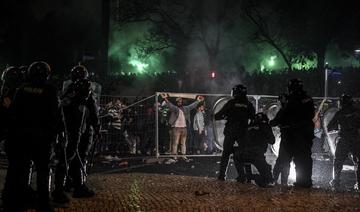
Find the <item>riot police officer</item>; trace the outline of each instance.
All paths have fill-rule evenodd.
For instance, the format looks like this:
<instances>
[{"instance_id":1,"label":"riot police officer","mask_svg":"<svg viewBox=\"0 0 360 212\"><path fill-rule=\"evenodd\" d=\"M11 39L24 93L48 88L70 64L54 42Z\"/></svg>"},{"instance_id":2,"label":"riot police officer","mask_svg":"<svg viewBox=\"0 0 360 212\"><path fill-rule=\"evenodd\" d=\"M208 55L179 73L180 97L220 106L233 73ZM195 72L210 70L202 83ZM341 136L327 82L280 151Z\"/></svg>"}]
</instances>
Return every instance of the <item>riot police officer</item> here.
<instances>
[{"instance_id":1,"label":"riot police officer","mask_svg":"<svg viewBox=\"0 0 360 212\"><path fill-rule=\"evenodd\" d=\"M292 158L290 158L289 153L286 151L289 149L287 135L287 130L288 126L284 126L280 125L280 121L283 119L284 111L284 106L286 105L288 96L286 93L279 95L278 99L281 105L281 107L277 114L276 114L275 118L270 121L270 125L273 126L279 126L280 128L281 138L280 145L278 153L278 157L274 166L273 171L273 176L276 183L281 173L281 185L283 185L287 186L288 184L288 178L290 169L290 165Z\"/></svg>"},{"instance_id":2,"label":"riot police officer","mask_svg":"<svg viewBox=\"0 0 360 212\"><path fill-rule=\"evenodd\" d=\"M65 90L64 94L62 96L62 104L65 120L66 132L68 140L65 151L66 155L67 163L70 166L66 168L66 161L60 160L57 167L55 175L55 189L52 194L54 202L63 203L69 202L69 198L65 192L65 182L71 182L73 189L74 187L73 197L78 198L87 197L91 197L95 195L94 191L87 187L86 183L86 165L87 157L91 147L93 134L99 135L100 126L98 116L98 109L95 103L91 88L91 84L87 77L88 76L86 67L79 65L71 69L72 82ZM68 176L67 173L67 168L68 168Z\"/></svg>"},{"instance_id":3,"label":"riot police officer","mask_svg":"<svg viewBox=\"0 0 360 212\"><path fill-rule=\"evenodd\" d=\"M24 82L24 76L20 69L17 67L12 66L7 68L3 71L1 78L2 82L1 91L1 96L4 98L8 98L10 99L5 101L12 101L12 99L14 96L18 87Z\"/></svg>"},{"instance_id":4,"label":"riot police officer","mask_svg":"<svg viewBox=\"0 0 360 212\"><path fill-rule=\"evenodd\" d=\"M9 165L4 188L4 201L5 209L11 211L18 211L24 209L25 198L24 194L28 185L29 168L32 160L37 170L37 190L38 196L37 209L40 211L52 211L49 194L50 168L50 164L53 146L56 141L56 137L61 124L61 111L56 89L47 83L51 70L49 65L44 62L34 62L29 67L27 73L27 82L19 88L10 107L11 111L11 125L8 138L6 141L6 150L9 162Z\"/></svg>"},{"instance_id":5,"label":"riot police officer","mask_svg":"<svg viewBox=\"0 0 360 212\"><path fill-rule=\"evenodd\" d=\"M221 155L220 169L218 177L219 180L225 180L227 167L228 165L230 155L234 152L234 144L236 140L239 144L240 143L246 140L246 137L249 120L253 119L255 114L255 110L252 104L247 97L247 90L246 86L241 84L234 86L231 93L232 97L223 107L222 109L215 114L215 120L219 120L223 119L227 120L224 131L225 139L224 138L222 157Z\"/></svg>"},{"instance_id":6,"label":"riot police officer","mask_svg":"<svg viewBox=\"0 0 360 212\"><path fill-rule=\"evenodd\" d=\"M9 110L8 110L10 106L14 96L17 89L23 82L23 75L20 70L19 68L13 66L5 69L2 74L1 78L2 84L0 92L0 118L1 116L0 125L0 141L4 140L5 139L9 124L8 125L9 119Z\"/></svg>"},{"instance_id":7,"label":"riot police officer","mask_svg":"<svg viewBox=\"0 0 360 212\"><path fill-rule=\"evenodd\" d=\"M340 124L340 133L339 131L340 138L337 143L335 154L333 173L334 178L331 182L331 184L335 189L339 188L340 184L340 177L344 161L345 161L348 156L348 153L352 153L355 162L359 162L360 156L359 134L360 124L360 110L354 107L352 97L344 93L340 98L340 103L341 109L335 114L333 118L328 125L328 131L338 129ZM354 187L358 191L358 185L360 178L360 173L359 168L356 170L357 182Z\"/></svg>"},{"instance_id":8,"label":"riot police officer","mask_svg":"<svg viewBox=\"0 0 360 212\"><path fill-rule=\"evenodd\" d=\"M254 165L258 170L260 175L255 177L255 181L259 186L264 187L268 187L273 181L271 170L271 166L267 163L264 155L266 152L269 144L275 144L275 139L272 130L269 124L269 120L266 114L260 112L256 114L254 120L250 124L248 128L248 135L246 141L242 143L235 149L234 158L235 166L238 172L238 182L250 181L252 179L246 179L245 172L245 163L250 163ZM251 173L246 173L247 176L253 177ZM251 172L251 166L249 171Z\"/></svg>"},{"instance_id":9,"label":"riot police officer","mask_svg":"<svg viewBox=\"0 0 360 212\"><path fill-rule=\"evenodd\" d=\"M311 180L313 162L311 156L312 139L314 138L314 124L313 120L315 113L314 103L311 97L309 97L303 89L303 82L299 79L291 79L288 84L288 94L289 94L287 102L284 106L283 115L279 123L281 126L286 127L288 143L286 151L289 153L290 158L293 158L296 169L296 182L293 184L297 187L301 187L308 188L312 186L312 178Z\"/></svg>"}]
</instances>

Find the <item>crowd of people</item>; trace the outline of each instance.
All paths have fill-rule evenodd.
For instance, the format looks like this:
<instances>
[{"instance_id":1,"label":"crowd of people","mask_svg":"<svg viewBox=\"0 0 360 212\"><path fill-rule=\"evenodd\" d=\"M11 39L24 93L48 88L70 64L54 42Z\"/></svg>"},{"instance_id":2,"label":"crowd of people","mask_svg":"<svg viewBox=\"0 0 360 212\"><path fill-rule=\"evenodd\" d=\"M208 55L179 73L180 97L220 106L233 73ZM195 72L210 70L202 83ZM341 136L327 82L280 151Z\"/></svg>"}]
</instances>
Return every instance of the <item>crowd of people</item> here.
<instances>
[{"instance_id":1,"label":"crowd of people","mask_svg":"<svg viewBox=\"0 0 360 212\"><path fill-rule=\"evenodd\" d=\"M307 89L309 95L317 97L323 96L324 92L324 70L311 69L307 70L295 70L291 71L283 70L274 70L270 72L257 70L240 70L239 71L217 70L215 79L210 77L208 70L202 70L198 72L185 72L181 71L175 72L162 72L156 75L145 74L139 75L126 75L112 76L101 83L109 94L119 95L124 91L128 91L128 87L143 83L146 88L144 91L150 95L158 91L163 90L175 92L198 93L206 93L210 91L213 93L222 93L224 88L231 89L231 87L236 80L240 80L246 84L250 94L256 94L277 95L282 92L284 87L289 79L296 78L302 79L306 85ZM359 67L329 67L328 88L328 95L333 97L341 95L343 92L350 93L354 96L360 96L360 93L357 85L360 78Z\"/></svg>"},{"instance_id":2,"label":"crowd of people","mask_svg":"<svg viewBox=\"0 0 360 212\"><path fill-rule=\"evenodd\" d=\"M281 184L287 186L291 160L295 163L296 175L296 181L293 185L297 187L308 188L312 187L312 173L313 169L312 150L311 151L314 135L314 129L316 121L315 108L312 98L308 96L304 90L302 81L298 79L294 79L288 82L288 92L279 96L281 107L274 119L269 120L265 113L259 113L255 114L255 109L246 96L247 92L247 88L243 85L235 86L232 90L232 99L227 102L220 111L215 114L215 119L219 120L223 119L227 120L224 131L225 138L223 148L218 179L222 181L226 180L226 173L230 155L234 154L234 161L238 174L237 180L243 183L253 179L259 186L268 187L277 182L281 175ZM360 110L354 107L352 97L345 94L340 97L340 109L329 124L329 130L335 129L340 130L340 138L336 149L334 163L334 178L331 182L332 187L337 190L340 186L340 176L344 162L350 152L356 169L357 182L353 189L358 191L359 171L357 167L360 157ZM281 136L281 140L279 154L274 169L266 162L264 155L267 149L268 144L274 144L275 140L271 127L280 126ZM259 175L252 175L249 167L249 163L253 165L257 168Z\"/></svg>"},{"instance_id":3,"label":"crowd of people","mask_svg":"<svg viewBox=\"0 0 360 212\"><path fill-rule=\"evenodd\" d=\"M159 112L161 126L159 130L168 136L159 140L159 149L172 155L174 162L179 160L190 161L186 154L206 154L213 144L207 140L209 126L208 119L213 115L214 120L226 120L224 131L224 140L218 179L222 181L226 180L226 174L230 156L232 153L238 174L237 180L242 183L254 180L259 186L267 187L273 184L281 175L281 184L286 185L291 161L294 161L296 168L296 181L295 186L308 188L312 186L312 166L311 149L314 136L314 125L315 109L313 101L304 90L302 81L298 79L289 80L287 92L278 97L282 107L274 119L269 120L265 113L256 113L253 105L247 97L247 87L241 84L234 87L231 93L232 98L215 114L206 114L205 98L199 95L190 105L184 105L183 98L178 97L175 104L170 101L167 93L161 93L162 102L145 104L145 100L138 99L131 104L122 99L114 99L100 108L86 66L78 65L71 69L70 74L71 78L60 92L48 82L51 69L47 62L33 62L29 67L9 67L2 74L2 79L0 106L0 140L5 140L5 150L9 163L6 179L2 195L4 211L23 211L35 202L38 211L53 211L51 201L61 204L70 203L69 192L75 198L93 197L96 193L86 185L87 165L94 142L104 136L100 151L105 152L111 150L118 154L126 153L133 154L152 154L155 150L155 115ZM351 96L344 95L340 97L340 108L329 125L329 129L339 129L341 138L336 149L334 165L334 178L331 184L334 188L340 187L340 176L343 164L348 154L352 152L354 164L358 163L360 156L360 110L354 107ZM269 144L274 144L275 140L271 127L279 126L281 130L281 141L279 153L274 169L266 162L265 153ZM50 191L51 169L55 169L54 190ZM32 186L32 170L36 170L36 193ZM251 175L250 163L258 169L259 175ZM357 168L357 183L360 175ZM101 135L101 128L107 132ZM57 162L53 164L54 154Z\"/></svg>"},{"instance_id":4,"label":"crowd of people","mask_svg":"<svg viewBox=\"0 0 360 212\"><path fill-rule=\"evenodd\" d=\"M104 105L100 107L100 110L102 129L106 132L104 138L99 150L103 155L114 156L143 155L150 155L154 153L155 143L155 109L153 103L151 104L138 98L133 101L128 103L129 100L125 98L120 98L116 97Z\"/></svg>"},{"instance_id":5,"label":"crowd of people","mask_svg":"<svg viewBox=\"0 0 360 212\"><path fill-rule=\"evenodd\" d=\"M71 83L59 94L56 88L48 82L51 71L50 66L45 62L33 62L29 67L10 67L5 70L2 75L1 100L0 108L1 118L1 140L5 140L5 150L8 160L8 168L4 188L2 193L3 207L5 211L22 211L29 207L36 207L38 211L53 211L52 201L61 204L68 204L70 200L68 193L72 193L72 198L83 198L95 196L95 192L86 185L86 165L93 140L99 139L100 133L100 124L98 114L98 110L89 79L86 67L79 65L74 67L71 71ZM54 190L50 192L52 165L55 169ZM32 187L32 170L36 170L36 193ZM52 161L54 154L58 162L53 165Z\"/></svg>"},{"instance_id":6,"label":"crowd of people","mask_svg":"<svg viewBox=\"0 0 360 212\"><path fill-rule=\"evenodd\" d=\"M109 159L113 159L114 157L133 156L154 155L156 152L155 131L156 127L155 116L156 110L154 98L136 98L131 101L130 98L110 97L112 101L103 101L107 104L100 104L100 113L102 128L103 133L104 131L103 141L98 149L102 155L106 155ZM201 101L201 103L192 105L187 112L186 127L184 127L185 134L179 137L183 140L176 139L172 136L179 134L174 134L173 123L174 115L173 110L177 107L168 100L158 104L158 109L159 121L158 125L159 133L159 154L173 154L172 149L172 145L175 145L174 141L181 145L183 142L186 150L186 154L212 154L215 150L213 142L213 137L211 133L211 127L209 119L209 111L206 111L205 101ZM176 105L183 103L183 98L176 98Z\"/></svg>"}]
</instances>

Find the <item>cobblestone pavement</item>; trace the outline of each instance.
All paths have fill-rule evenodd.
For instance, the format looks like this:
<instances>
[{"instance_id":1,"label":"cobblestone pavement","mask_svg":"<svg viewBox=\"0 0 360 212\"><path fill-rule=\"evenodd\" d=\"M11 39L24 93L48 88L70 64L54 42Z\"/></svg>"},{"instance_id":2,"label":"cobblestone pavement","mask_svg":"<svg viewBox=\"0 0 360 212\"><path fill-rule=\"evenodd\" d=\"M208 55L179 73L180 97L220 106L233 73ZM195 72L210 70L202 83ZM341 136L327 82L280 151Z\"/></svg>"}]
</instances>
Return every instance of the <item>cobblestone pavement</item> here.
<instances>
[{"instance_id":1,"label":"cobblestone pavement","mask_svg":"<svg viewBox=\"0 0 360 212\"><path fill-rule=\"evenodd\" d=\"M137 167L134 163L131 168L117 169L113 167L107 171L100 172L89 175L88 183L97 193L95 197L86 199L73 199L67 207L55 209L58 211L200 211L296 211L360 211L360 194L352 191L334 192L327 189L296 189L292 187L285 187L277 186L273 188L262 188L249 184L240 184L234 181L219 182L215 180L215 170L217 170L217 164L211 163L206 164L195 160L192 162L167 165L150 161L146 164L140 163ZM2 190L6 170L0 169L0 189ZM196 176L185 176L190 172ZM209 161L210 159L203 159Z\"/></svg>"},{"instance_id":2,"label":"cobblestone pavement","mask_svg":"<svg viewBox=\"0 0 360 212\"><path fill-rule=\"evenodd\" d=\"M57 211L360 211L359 197L359 193L349 192L333 192L328 190L316 189L296 189L292 187L286 188L282 187L266 188L259 188L253 185L247 184L241 184L231 181L223 182L217 181L213 178L186 176L167 175L136 173L120 173L115 174L94 174L89 177L89 184L96 189L97 194L94 198L84 199L73 199L68 208L57 209Z\"/></svg>"}]
</instances>

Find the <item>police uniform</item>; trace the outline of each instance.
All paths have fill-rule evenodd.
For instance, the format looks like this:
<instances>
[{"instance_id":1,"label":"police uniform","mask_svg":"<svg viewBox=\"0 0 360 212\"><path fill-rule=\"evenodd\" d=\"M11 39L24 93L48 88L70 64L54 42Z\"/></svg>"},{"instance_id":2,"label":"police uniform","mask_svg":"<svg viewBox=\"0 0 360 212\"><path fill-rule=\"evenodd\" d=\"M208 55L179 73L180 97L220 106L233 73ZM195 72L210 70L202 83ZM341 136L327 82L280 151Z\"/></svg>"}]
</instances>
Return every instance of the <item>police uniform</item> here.
<instances>
[{"instance_id":1,"label":"police uniform","mask_svg":"<svg viewBox=\"0 0 360 212\"><path fill-rule=\"evenodd\" d=\"M62 161L65 157L61 157L62 160L58 163L55 175L55 188L53 195L54 201L61 203L65 203L69 201L64 192L65 190L65 182L71 178L74 189L73 197L89 197L94 195L94 192L87 187L85 183L86 179L86 162L92 143L93 132L99 133L99 123L97 105L90 88L90 82L85 79L83 80L78 80L69 85L62 98L63 111L65 119L66 132L68 140L65 152L67 161ZM66 168L66 162L70 166ZM67 177L67 168L69 172Z\"/></svg>"},{"instance_id":2,"label":"police uniform","mask_svg":"<svg viewBox=\"0 0 360 212\"><path fill-rule=\"evenodd\" d=\"M9 110L8 110L11 104L16 91L23 82L23 74L19 68L15 67L12 66L5 69L2 74L1 78L2 84L0 92L0 118L1 116L0 125L0 141L1 141L5 140L9 125Z\"/></svg>"},{"instance_id":3,"label":"police uniform","mask_svg":"<svg viewBox=\"0 0 360 212\"><path fill-rule=\"evenodd\" d=\"M50 73L50 67L45 62L35 62L28 69L29 83L25 84L19 88L12 103L10 108L12 121L9 132L9 136L6 142L6 150L9 161L9 165L4 190L6 198L5 199L6 210L12 211L23 210L25 199L24 193L27 189L29 172L32 160L37 170L37 175L38 209L43 209L47 211L51 211L49 192L50 172L50 163L54 145L58 131L62 119L59 101L56 89L46 83L47 78Z\"/></svg>"},{"instance_id":4,"label":"police uniform","mask_svg":"<svg viewBox=\"0 0 360 212\"><path fill-rule=\"evenodd\" d=\"M359 140L360 138L358 130L360 129L360 110L354 107L352 103L347 104L343 104L341 109L335 114L333 118L328 125L328 130L337 129L339 124L341 128L339 133L340 137L337 143L335 154L334 167L334 179L331 184L335 187L338 187L340 183L340 177L342 169L344 162L348 156L348 153L352 153L355 161L359 161L360 157L360 144ZM359 184L360 176L360 172L358 168L356 173L357 179L356 179Z\"/></svg>"},{"instance_id":5,"label":"police uniform","mask_svg":"<svg viewBox=\"0 0 360 212\"><path fill-rule=\"evenodd\" d=\"M256 183L260 186L264 187L273 181L271 170L271 166L266 162L264 154L266 153L269 144L275 144L275 139L272 130L268 122L266 115L262 113L255 114L255 119L248 128L248 134L247 138L245 142L241 144L235 149L234 158L235 165L239 174L238 181L243 182L251 180L246 178L244 170L244 163L250 163L254 165L259 172L260 176L257 178L255 178Z\"/></svg>"},{"instance_id":6,"label":"police uniform","mask_svg":"<svg viewBox=\"0 0 360 212\"><path fill-rule=\"evenodd\" d=\"M227 119L227 121L225 125L224 132L223 152L222 153L220 165L220 169L218 177L219 180L224 180L229 160L230 155L234 152L234 144L236 140L239 143L245 141L246 137L249 120L253 119L255 114L255 110L251 102L246 98L246 90L244 93L238 96L236 95L224 105L222 109L215 114L215 120ZM237 89L236 86L233 91Z\"/></svg>"},{"instance_id":7,"label":"police uniform","mask_svg":"<svg viewBox=\"0 0 360 212\"><path fill-rule=\"evenodd\" d=\"M285 104L283 117L280 123L282 126L287 127L287 139L288 145L286 146L286 150L289 154L290 158L293 158L296 169L296 181L295 186L304 187L312 187L312 179L311 181L313 162L311 156L312 139L314 138L314 127L313 118L315 114L315 110L313 100L302 89L302 81L298 82L295 80L290 81L289 90L288 102ZM291 88L293 82L297 83L301 83L297 88Z\"/></svg>"},{"instance_id":8,"label":"police uniform","mask_svg":"<svg viewBox=\"0 0 360 212\"><path fill-rule=\"evenodd\" d=\"M279 176L281 173L281 184L284 185L288 185L288 179L290 168L290 164L292 160L292 159L287 151L289 149L287 135L287 130L288 126L281 126L279 122L283 119L284 111L283 107L287 100L286 101L287 95L285 94L280 96L279 95L279 99L282 107L280 109L273 120L270 121L270 125L273 126L278 126L280 127L281 139L277 159L273 169L273 173L274 181L277 182Z\"/></svg>"}]
</instances>

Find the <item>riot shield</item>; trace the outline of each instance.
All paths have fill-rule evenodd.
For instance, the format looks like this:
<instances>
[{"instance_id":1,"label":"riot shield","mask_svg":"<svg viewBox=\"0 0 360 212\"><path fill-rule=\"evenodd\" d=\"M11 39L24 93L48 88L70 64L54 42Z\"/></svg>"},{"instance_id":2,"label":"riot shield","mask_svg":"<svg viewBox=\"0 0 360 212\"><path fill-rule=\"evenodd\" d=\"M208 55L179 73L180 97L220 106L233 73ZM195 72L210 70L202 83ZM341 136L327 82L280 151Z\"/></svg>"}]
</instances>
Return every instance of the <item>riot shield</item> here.
<instances>
[{"instance_id":1,"label":"riot shield","mask_svg":"<svg viewBox=\"0 0 360 212\"><path fill-rule=\"evenodd\" d=\"M215 145L217 149L222 150L223 150L224 135L223 133L225 126L226 120L215 120L213 115L213 121L212 119L213 125L213 129ZM216 114L231 98L232 97L222 97L216 101L213 107L212 114Z\"/></svg>"}]
</instances>

